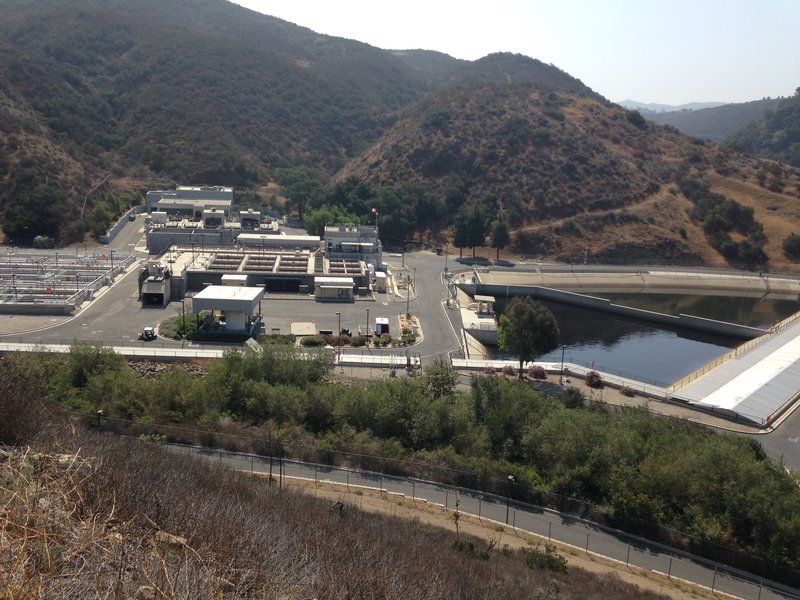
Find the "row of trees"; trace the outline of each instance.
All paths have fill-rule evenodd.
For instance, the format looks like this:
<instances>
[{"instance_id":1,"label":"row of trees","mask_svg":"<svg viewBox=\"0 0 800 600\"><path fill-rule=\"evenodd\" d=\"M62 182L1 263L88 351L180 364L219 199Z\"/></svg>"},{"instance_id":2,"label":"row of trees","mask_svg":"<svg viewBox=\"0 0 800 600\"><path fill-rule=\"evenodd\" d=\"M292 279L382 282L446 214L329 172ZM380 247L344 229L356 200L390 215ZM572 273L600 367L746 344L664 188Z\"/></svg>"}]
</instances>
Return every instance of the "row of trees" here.
<instances>
[{"instance_id":1,"label":"row of trees","mask_svg":"<svg viewBox=\"0 0 800 600\"><path fill-rule=\"evenodd\" d=\"M506 222L500 218L492 220L485 206L477 203L473 203L460 208L455 217L453 231L453 244L462 251L466 248L472 248L474 258L476 247L482 247L486 241L487 234L491 236L490 246L498 251L495 257L499 259L499 251L509 245L511 241L510 233Z\"/></svg>"},{"instance_id":2,"label":"row of trees","mask_svg":"<svg viewBox=\"0 0 800 600\"><path fill-rule=\"evenodd\" d=\"M295 213L304 221L309 234L321 235L326 224L347 223L375 224L377 220L382 240L389 245L398 245L420 233L435 235L449 226L448 209L445 202L422 184L408 184L397 186L373 187L354 176L330 186L324 186L311 170L303 168L279 169L274 179L284 187L287 213ZM491 236L491 247L499 251L511 243L511 236L505 220L493 217L490 203L471 203L458 210L453 223L453 242L457 248L475 248L485 245L487 234Z\"/></svg>"},{"instance_id":3,"label":"row of trees","mask_svg":"<svg viewBox=\"0 0 800 600\"><path fill-rule=\"evenodd\" d=\"M699 540L753 553L786 568L800 567L800 493L792 476L765 455L757 441L730 435L719 435L672 419L654 419L643 409L568 409L560 401L504 377L474 377L468 389L457 387L455 375L444 361L434 361L420 376L336 385L325 383L332 364L322 353L300 359L290 347L264 346L262 353L231 353L209 365L205 378L194 378L177 366L153 379L140 378L116 354L90 346L75 346L68 356L9 355L3 358L5 372L26 380L18 384L74 410L151 423L167 422L222 431L237 427L256 438L272 438L278 446L339 450L418 461L467 470L486 480L512 472L519 486L515 493L534 499L547 492L557 492L605 506L610 519L618 526L649 534L661 525L689 533Z\"/></svg>"}]
</instances>

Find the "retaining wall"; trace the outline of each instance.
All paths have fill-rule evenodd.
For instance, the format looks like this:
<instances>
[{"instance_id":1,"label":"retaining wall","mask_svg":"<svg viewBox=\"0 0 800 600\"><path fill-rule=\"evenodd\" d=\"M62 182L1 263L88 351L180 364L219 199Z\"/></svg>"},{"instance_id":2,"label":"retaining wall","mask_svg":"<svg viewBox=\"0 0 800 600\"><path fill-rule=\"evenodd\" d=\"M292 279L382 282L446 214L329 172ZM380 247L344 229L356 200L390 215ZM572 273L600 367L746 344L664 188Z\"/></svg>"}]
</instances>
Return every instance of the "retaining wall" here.
<instances>
[{"instance_id":1,"label":"retaining wall","mask_svg":"<svg viewBox=\"0 0 800 600\"><path fill-rule=\"evenodd\" d=\"M468 283L460 283L459 287L470 295L481 294L505 297L525 295L544 300L549 300L619 315L650 322L654 322L676 327L746 339L753 339L767 333L767 330L759 328L683 314L677 316L614 304L609 300L574 292L570 292L539 286Z\"/></svg>"}]
</instances>

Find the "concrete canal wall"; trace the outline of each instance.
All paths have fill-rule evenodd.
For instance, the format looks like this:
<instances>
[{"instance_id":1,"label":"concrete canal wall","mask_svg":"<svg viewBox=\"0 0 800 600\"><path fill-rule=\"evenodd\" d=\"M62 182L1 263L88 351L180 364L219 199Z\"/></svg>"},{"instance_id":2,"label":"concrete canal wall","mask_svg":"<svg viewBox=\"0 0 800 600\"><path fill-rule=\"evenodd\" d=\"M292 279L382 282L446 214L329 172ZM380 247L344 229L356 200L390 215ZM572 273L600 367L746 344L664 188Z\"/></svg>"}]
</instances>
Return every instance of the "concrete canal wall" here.
<instances>
[{"instance_id":1,"label":"concrete canal wall","mask_svg":"<svg viewBox=\"0 0 800 600\"><path fill-rule=\"evenodd\" d=\"M537 299L554 301L654 323L744 339L755 339L769 330L683 314L672 315L614 304L605 299L575 292L566 291L535 285L521 285L474 283L460 283L459 287L471 296L478 294L491 295L497 297L508 297L527 295Z\"/></svg>"}]
</instances>

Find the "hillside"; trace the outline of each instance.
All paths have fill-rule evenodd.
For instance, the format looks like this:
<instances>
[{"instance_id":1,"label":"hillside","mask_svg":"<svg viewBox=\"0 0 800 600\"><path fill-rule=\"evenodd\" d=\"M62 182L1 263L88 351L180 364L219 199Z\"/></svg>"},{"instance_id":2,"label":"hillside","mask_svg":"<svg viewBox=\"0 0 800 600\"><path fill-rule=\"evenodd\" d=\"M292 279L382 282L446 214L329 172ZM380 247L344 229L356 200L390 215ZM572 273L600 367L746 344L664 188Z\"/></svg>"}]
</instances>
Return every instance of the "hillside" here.
<instances>
[{"instance_id":1,"label":"hillside","mask_svg":"<svg viewBox=\"0 0 800 600\"><path fill-rule=\"evenodd\" d=\"M800 88L798 88L794 96L781 100L777 107L767 112L760 120L749 125L731 136L729 141L734 146L744 151L754 155L790 164L796 167L800 167Z\"/></svg>"},{"instance_id":2,"label":"hillside","mask_svg":"<svg viewBox=\"0 0 800 600\"><path fill-rule=\"evenodd\" d=\"M697 109L666 112L642 110L642 115L649 120L659 124L672 126L687 135L703 138L719 143L725 142L728 137L744 127L761 119L767 110L774 110L781 100L768 98L762 100Z\"/></svg>"},{"instance_id":3,"label":"hillside","mask_svg":"<svg viewBox=\"0 0 800 600\"><path fill-rule=\"evenodd\" d=\"M7 210L11 197L25 205L46 182L58 188L65 213L105 174L167 177L177 181L242 185L263 180L272 167L304 165L329 174L381 134L399 110L420 97L428 87L424 77L396 56L368 45L327 36L241 8L223 0L144 0L134 3L117 0L80 0L75 2L0 0L3 19L0 23L0 131L4 132L0 146L0 210Z\"/></svg>"},{"instance_id":4,"label":"hillside","mask_svg":"<svg viewBox=\"0 0 800 600\"><path fill-rule=\"evenodd\" d=\"M0 407L0 486L3 553L0 557L0 593L4 599L117 597L141 600L193 598L237 599L256 598L362 598L418 600L445 598L500 600L511 597L534 597L545 589L561 598L664 598L656 584L642 577L643 589L624 581L636 580L627 571L620 577L585 560L586 570L552 550L549 570L529 559L539 542L523 534L509 535L503 527L493 529L489 541L474 536L484 528L469 526L467 517L458 534L448 513L437 519L437 527L395 505L390 514L373 514L361 509L362 495L304 493L274 479L254 478L221 466L160 448L158 436L137 440L89 431L78 419L70 423L54 406L46 409L22 382L17 371L1 383ZM671 597L690 597L667 586ZM32 414L18 409L23 401Z\"/></svg>"},{"instance_id":5,"label":"hillside","mask_svg":"<svg viewBox=\"0 0 800 600\"><path fill-rule=\"evenodd\" d=\"M515 234L514 248L518 253L574 261L606 261L633 260L726 265L785 264L778 236L767 227L762 231L775 251L764 255L749 250L764 246L758 223L742 224L739 231L707 231L704 222L712 205L724 201L705 179L710 175L754 182L764 202L788 207L797 197L798 171L782 168L780 177L769 175L775 168L712 144L685 136L671 128L650 124L637 112L627 111L592 94L579 94L522 84L497 84L445 90L431 95L407 113L375 145L336 174L339 182L355 175L375 186L397 185L403 182L420 182L431 187L446 202L451 218L463 204L479 204L490 219L504 219ZM800 222L793 213L778 211L786 226L800 229ZM688 189L697 184L704 190L700 195L683 190L688 180ZM744 244L731 252L730 245Z\"/></svg>"}]
</instances>

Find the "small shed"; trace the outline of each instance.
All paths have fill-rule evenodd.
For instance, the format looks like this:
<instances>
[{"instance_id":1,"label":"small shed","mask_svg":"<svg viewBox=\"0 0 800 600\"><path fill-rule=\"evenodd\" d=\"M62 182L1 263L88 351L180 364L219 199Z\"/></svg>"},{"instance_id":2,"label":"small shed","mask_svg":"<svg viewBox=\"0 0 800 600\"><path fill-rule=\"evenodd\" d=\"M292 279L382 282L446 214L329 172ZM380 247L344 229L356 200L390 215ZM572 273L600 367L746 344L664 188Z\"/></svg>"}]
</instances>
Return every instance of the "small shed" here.
<instances>
[{"instance_id":1,"label":"small shed","mask_svg":"<svg viewBox=\"0 0 800 600\"><path fill-rule=\"evenodd\" d=\"M315 300L319 301L348 302L354 301L354 281L352 277L314 277Z\"/></svg>"},{"instance_id":2,"label":"small shed","mask_svg":"<svg viewBox=\"0 0 800 600\"><path fill-rule=\"evenodd\" d=\"M376 285L376 291L380 293L387 293L387 273L379 271L375 273Z\"/></svg>"},{"instance_id":3,"label":"small shed","mask_svg":"<svg viewBox=\"0 0 800 600\"><path fill-rule=\"evenodd\" d=\"M377 317L375 320L375 326L374 330L376 336L380 336L384 334L389 334L390 332L389 319L385 317Z\"/></svg>"},{"instance_id":4,"label":"small shed","mask_svg":"<svg viewBox=\"0 0 800 600\"><path fill-rule=\"evenodd\" d=\"M226 286L247 287L247 274L223 274L221 280L222 285Z\"/></svg>"},{"instance_id":5,"label":"small shed","mask_svg":"<svg viewBox=\"0 0 800 600\"><path fill-rule=\"evenodd\" d=\"M264 288L215 285L210 285L194 296L192 300L192 312L198 314L202 311L210 311L214 313L221 313L221 317L217 322L225 331L249 331L253 322L253 316L258 314L258 305L264 294Z\"/></svg>"}]
</instances>

